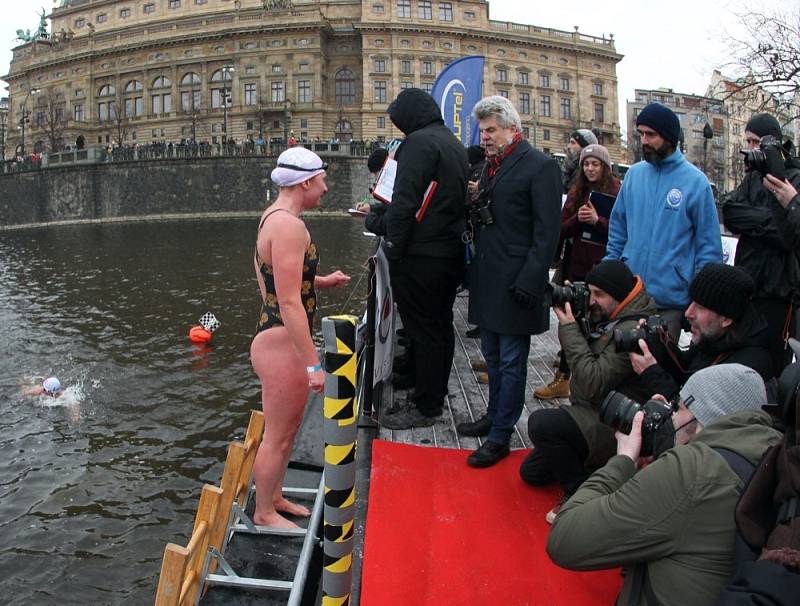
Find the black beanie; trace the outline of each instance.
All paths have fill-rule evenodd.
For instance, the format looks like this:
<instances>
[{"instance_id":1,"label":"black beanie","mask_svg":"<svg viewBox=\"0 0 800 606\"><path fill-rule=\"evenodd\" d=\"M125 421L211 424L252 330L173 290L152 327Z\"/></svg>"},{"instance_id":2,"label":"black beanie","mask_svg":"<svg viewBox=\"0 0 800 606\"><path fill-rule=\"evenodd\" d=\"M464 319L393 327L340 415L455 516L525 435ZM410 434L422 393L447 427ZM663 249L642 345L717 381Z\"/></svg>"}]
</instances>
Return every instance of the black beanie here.
<instances>
[{"instance_id":1,"label":"black beanie","mask_svg":"<svg viewBox=\"0 0 800 606\"><path fill-rule=\"evenodd\" d=\"M774 116L766 113L759 113L752 116L746 125L745 131L749 131L760 137L769 135L774 136L779 143L782 139L782 134L780 124Z\"/></svg>"},{"instance_id":2,"label":"black beanie","mask_svg":"<svg viewBox=\"0 0 800 606\"><path fill-rule=\"evenodd\" d=\"M636 283L636 279L630 270L624 262L617 260L607 260L600 263L590 270L585 279L586 283L596 286L610 295L616 300L621 302L627 297L634 287Z\"/></svg>"},{"instance_id":3,"label":"black beanie","mask_svg":"<svg viewBox=\"0 0 800 606\"><path fill-rule=\"evenodd\" d=\"M680 123L678 117L671 109L664 105L659 103L653 102L644 107L637 116L636 121L636 126L643 125L648 126L654 130L665 139L677 146L681 133Z\"/></svg>"},{"instance_id":4,"label":"black beanie","mask_svg":"<svg viewBox=\"0 0 800 606\"><path fill-rule=\"evenodd\" d=\"M755 286L750 276L743 269L720 263L708 263L695 276L690 285L689 292L691 300L721 315L736 321L741 320L750 305Z\"/></svg>"}]
</instances>

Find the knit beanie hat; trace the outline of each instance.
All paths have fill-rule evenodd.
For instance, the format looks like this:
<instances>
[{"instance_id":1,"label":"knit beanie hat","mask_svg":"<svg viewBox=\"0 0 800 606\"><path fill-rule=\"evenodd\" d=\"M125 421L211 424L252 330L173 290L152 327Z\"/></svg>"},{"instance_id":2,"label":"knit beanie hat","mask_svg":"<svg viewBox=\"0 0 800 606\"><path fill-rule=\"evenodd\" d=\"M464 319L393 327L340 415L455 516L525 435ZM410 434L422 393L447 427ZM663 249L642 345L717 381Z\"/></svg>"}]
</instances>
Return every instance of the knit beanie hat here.
<instances>
[{"instance_id":1,"label":"knit beanie hat","mask_svg":"<svg viewBox=\"0 0 800 606\"><path fill-rule=\"evenodd\" d=\"M389 154L389 151L383 147L379 147L372 151L367 160L367 164L369 172L372 173L378 172L384 165Z\"/></svg>"},{"instance_id":2,"label":"knit beanie hat","mask_svg":"<svg viewBox=\"0 0 800 606\"><path fill-rule=\"evenodd\" d=\"M579 143L579 145L583 148L591 144L597 144L598 140L592 131L588 129L578 129L570 135Z\"/></svg>"},{"instance_id":3,"label":"knit beanie hat","mask_svg":"<svg viewBox=\"0 0 800 606\"><path fill-rule=\"evenodd\" d=\"M671 109L664 105L659 103L653 102L644 107L637 116L636 123L637 126L642 125L650 127L665 139L677 145L681 135L680 123L678 117Z\"/></svg>"},{"instance_id":4,"label":"knit beanie hat","mask_svg":"<svg viewBox=\"0 0 800 606\"><path fill-rule=\"evenodd\" d=\"M760 137L771 135L781 142L782 134L780 124L774 116L766 113L759 113L752 116L746 125L745 131L749 131Z\"/></svg>"},{"instance_id":5,"label":"knit beanie hat","mask_svg":"<svg viewBox=\"0 0 800 606\"><path fill-rule=\"evenodd\" d=\"M680 391L680 398L698 422L705 427L719 417L731 414L735 412L749 410L758 411L768 403L764 381L755 370L740 364L720 364L707 367L696 372L690 377Z\"/></svg>"},{"instance_id":6,"label":"knit beanie hat","mask_svg":"<svg viewBox=\"0 0 800 606\"><path fill-rule=\"evenodd\" d=\"M590 144L582 149L580 157L579 165L582 166L585 159L589 157L595 158L607 165L609 169L612 169L608 150L604 146L597 144Z\"/></svg>"},{"instance_id":7,"label":"knit beanie hat","mask_svg":"<svg viewBox=\"0 0 800 606\"><path fill-rule=\"evenodd\" d=\"M696 274L689 287L689 294L691 300L717 313L736 321L741 320L750 305L755 286L751 277L743 269L720 263L708 263Z\"/></svg>"},{"instance_id":8,"label":"knit beanie hat","mask_svg":"<svg viewBox=\"0 0 800 606\"><path fill-rule=\"evenodd\" d=\"M595 266L586 276L585 280L587 284L591 284L599 288L607 293L620 302L624 300L635 286L636 280L633 274L624 262L617 260L606 260Z\"/></svg>"}]
</instances>

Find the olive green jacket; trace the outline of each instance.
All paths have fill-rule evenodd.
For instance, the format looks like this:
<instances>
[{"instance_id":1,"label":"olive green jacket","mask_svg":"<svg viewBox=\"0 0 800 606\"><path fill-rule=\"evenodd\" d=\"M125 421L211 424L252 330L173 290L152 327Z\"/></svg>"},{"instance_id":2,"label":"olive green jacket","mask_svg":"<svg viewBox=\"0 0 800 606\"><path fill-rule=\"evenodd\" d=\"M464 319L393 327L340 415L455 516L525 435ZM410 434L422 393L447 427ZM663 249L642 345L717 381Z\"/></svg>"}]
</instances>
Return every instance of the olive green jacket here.
<instances>
[{"instance_id":1,"label":"olive green jacket","mask_svg":"<svg viewBox=\"0 0 800 606\"><path fill-rule=\"evenodd\" d=\"M627 569L618 604L628 605L635 564L647 563L650 583L658 603L664 606L703 606L716 603L717 596L732 574L735 533L734 511L743 482L713 447L722 447L737 452L755 465L768 447L779 442L783 436L772 427L770 416L763 412L745 411L716 419L700 432L690 443L672 448L638 473L634 462L626 456L614 456L585 482L560 510L548 538L547 552L557 565L574 570L591 570L623 567ZM641 604L648 604L643 596Z\"/></svg>"},{"instance_id":2,"label":"olive green jacket","mask_svg":"<svg viewBox=\"0 0 800 606\"><path fill-rule=\"evenodd\" d=\"M581 331L577 323L560 325L557 333L571 371L570 384L570 399L572 406L564 408L577 424L588 444L590 454L586 464L589 469L600 468L615 451L613 430L599 423L599 409L606 395L612 390L616 390L639 402L644 402L654 394L648 393L645 385L633 370L628 353L617 353L612 335L614 329L628 330L637 326L640 318L652 315L657 311L653 300L646 292L641 280L637 277L637 285L631 298L610 321L594 327L599 336L588 339Z\"/></svg>"}]
</instances>

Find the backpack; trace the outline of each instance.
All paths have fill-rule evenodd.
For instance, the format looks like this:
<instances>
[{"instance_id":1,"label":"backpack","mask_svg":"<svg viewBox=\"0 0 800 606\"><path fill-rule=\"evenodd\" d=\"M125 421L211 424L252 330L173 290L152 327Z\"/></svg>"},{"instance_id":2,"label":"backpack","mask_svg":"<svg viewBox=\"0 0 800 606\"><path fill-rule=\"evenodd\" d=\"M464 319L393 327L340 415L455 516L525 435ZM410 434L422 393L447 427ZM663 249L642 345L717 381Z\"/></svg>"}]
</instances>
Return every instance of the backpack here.
<instances>
[{"instance_id":1,"label":"backpack","mask_svg":"<svg viewBox=\"0 0 800 606\"><path fill-rule=\"evenodd\" d=\"M784 369L779 382L779 402L782 406L781 418L788 423L783 442L768 449L743 490L735 511L737 530L737 541L742 540L750 550L760 555L755 560L740 560L738 551L732 581L721 591L717 606L771 606L796 605L800 600L800 425L796 411L796 404L800 395L800 363L795 363Z\"/></svg>"}]
</instances>

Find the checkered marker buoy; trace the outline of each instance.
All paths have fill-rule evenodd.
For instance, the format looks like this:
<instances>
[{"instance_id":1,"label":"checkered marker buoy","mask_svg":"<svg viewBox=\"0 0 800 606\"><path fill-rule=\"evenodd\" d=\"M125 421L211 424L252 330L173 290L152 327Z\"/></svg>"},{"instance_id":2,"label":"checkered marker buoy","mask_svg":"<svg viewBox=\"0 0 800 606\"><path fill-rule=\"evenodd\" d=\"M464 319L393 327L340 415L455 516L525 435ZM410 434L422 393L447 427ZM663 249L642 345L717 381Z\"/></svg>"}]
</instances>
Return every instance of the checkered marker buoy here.
<instances>
[{"instance_id":1,"label":"checkered marker buoy","mask_svg":"<svg viewBox=\"0 0 800 606\"><path fill-rule=\"evenodd\" d=\"M220 323L216 317L211 312L206 313L200 318L199 322L208 332L213 333L220 327Z\"/></svg>"}]
</instances>

